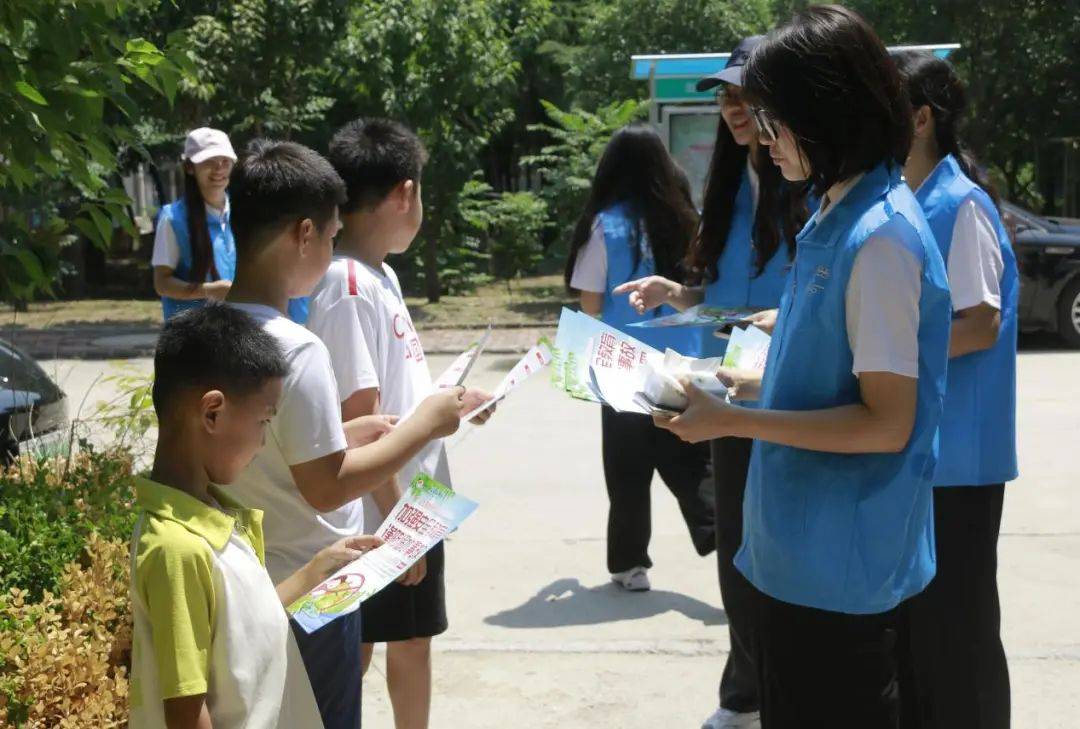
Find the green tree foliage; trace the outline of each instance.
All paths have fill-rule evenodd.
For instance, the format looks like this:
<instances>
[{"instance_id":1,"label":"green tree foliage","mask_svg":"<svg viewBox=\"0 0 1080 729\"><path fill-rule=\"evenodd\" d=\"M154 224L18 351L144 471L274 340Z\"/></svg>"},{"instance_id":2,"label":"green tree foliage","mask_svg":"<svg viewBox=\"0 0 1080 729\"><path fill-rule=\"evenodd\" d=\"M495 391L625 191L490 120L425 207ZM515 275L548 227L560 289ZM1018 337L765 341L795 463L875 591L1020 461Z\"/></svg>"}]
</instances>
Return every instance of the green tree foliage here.
<instances>
[{"instance_id":1,"label":"green tree foliage","mask_svg":"<svg viewBox=\"0 0 1080 729\"><path fill-rule=\"evenodd\" d=\"M1042 204L1047 213L1055 209L1056 192L1044 173L1042 180L1036 178L1034 164L1038 159L1045 167L1051 159L1060 159L1063 138L1080 138L1080 5L1074 0L1024 0L1000 0L928 2L896 2L892 0L852 0L845 4L863 14L888 45L957 42L963 46L949 57L967 82L971 107L964 136L984 164L991 165L1009 198L1035 206ZM793 8L804 6L806 2L779 2L777 9L778 20L784 20Z\"/></svg>"},{"instance_id":2,"label":"green tree foliage","mask_svg":"<svg viewBox=\"0 0 1080 729\"><path fill-rule=\"evenodd\" d=\"M345 56L338 61L349 69L348 82L354 93L372 98L378 111L411 124L429 148L430 160L424 173L425 224L422 233L422 276L427 299L437 302L443 290L439 275L447 271L466 279L481 269L462 226L460 207L465 188L477 169L480 154L492 137L514 117L509 103L519 65L512 51L513 30L502 13L503 4L494 0L366 0L356 3L349 21Z\"/></svg>"},{"instance_id":3,"label":"green tree foliage","mask_svg":"<svg viewBox=\"0 0 1080 729\"><path fill-rule=\"evenodd\" d=\"M126 208L130 201L116 183L119 150L139 146L133 127L140 116L140 101L148 92L172 101L187 65L185 57L170 47L165 52L145 39L127 36L119 30L124 14L147 5L150 0L5 0L0 6L0 275L0 301L24 301L38 291L50 292L59 268L59 249L77 230L99 246L107 246L117 225L137 235Z\"/></svg>"},{"instance_id":4,"label":"green tree foliage","mask_svg":"<svg viewBox=\"0 0 1080 729\"><path fill-rule=\"evenodd\" d=\"M588 10L578 46L567 45L562 48L571 100L584 108L591 109L615 99L640 97L648 93L646 86L629 78L630 59L632 55L646 53L693 53L730 51L742 37L765 32L771 25L772 15L768 0L611 0L587 2Z\"/></svg>"},{"instance_id":5,"label":"green tree foliage","mask_svg":"<svg viewBox=\"0 0 1080 729\"><path fill-rule=\"evenodd\" d=\"M463 219L480 239L480 247L490 254L492 275L506 280L509 289L511 280L532 271L543 258L543 233L549 225L547 207L543 199L528 191L496 193L487 182L472 180L464 188L460 210Z\"/></svg>"},{"instance_id":6,"label":"green tree foliage","mask_svg":"<svg viewBox=\"0 0 1080 729\"><path fill-rule=\"evenodd\" d=\"M198 75L182 88L183 116L191 124L213 123L239 137L266 136L291 138L319 127L334 102L334 80L340 76L338 50L350 3L345 0L236 0L232 2L185 2L178 5L184 15L177 19L188 28L184 35L197 65Z\"/></svg>"},{"instance_id":7,"label":"green tree foliage","mask_svg":"<svg viewBox=\"0 0 1080 729\"><path fill-rule=\"evenodd\" d=\"M533 126L536 130L544 133L551 141L536 154L526 157L523 163L539 171L542 182L539 194L546 203L553 225L557 226L558 241L567 243L576 221L584 206L599 157L613 133L630 122L644 117L647 103L633 100L611 102L592 112L576 109L565 111L549 102L542 102L550 121Z\"/></svg>"},{"instance_id":8,"label":"green tree foliage","mask_svg":"<svg viewBox=\"0 0 1080 729\"><path fill-rule=\"evenodd\" d=\"M134 233L117 179L125 164L146 150L174 160L179 140L190 127L209 123L229 131L238 147L255 134L296 139L322 150L336 126L361 114L394 117L417 129L432 154L423 182L427 218L420 239L401 267L405 283L421 284L431 300L495 274L515 275L533 266L536 236L563 241L580 211L599 153L613 130L639 116L647 86L628 77L631 54L727 51L745 35L765 32L804 0L136 0L5 0L0 6L0 300L22 300L49 288L58 270L58 247L78 233L103 246L118 225ZM973 109L966 136L1012 198L1053 208L1061 194L1047 170L1060 168L1061 139L1080 134L1080 17L1075 0L899 2L892 0L850 0L890 43L961 42L955 61L970 85ZM510 211L524 217L527 229L516 242L503 223ZM545 225L534 225L541 209L546 210ZM540 199L513 193L531 189Z\"/></svg>"}]
</instances>

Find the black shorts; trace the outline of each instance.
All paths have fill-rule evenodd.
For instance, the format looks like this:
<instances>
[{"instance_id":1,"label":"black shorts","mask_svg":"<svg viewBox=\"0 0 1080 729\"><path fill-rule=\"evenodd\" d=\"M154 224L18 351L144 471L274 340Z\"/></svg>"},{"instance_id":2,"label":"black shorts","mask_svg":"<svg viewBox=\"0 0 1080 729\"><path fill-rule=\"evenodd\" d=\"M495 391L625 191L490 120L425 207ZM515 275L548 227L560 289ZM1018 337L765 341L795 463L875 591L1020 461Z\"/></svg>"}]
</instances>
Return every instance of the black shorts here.
<instances>
[{"instance_id":1,"label":"black shorts","mask_svg":"<svg viewBox=\"0 0 1080 729\"><path fill-rule=\"evenodd\" d=\"M380 643L436 636L446 631L448 626L445 601L444 566L444 547L441 541L427 553L427 574L419 585L408 588L394 582L361 604L362 620L362 639L364 643Z\"/></svg>"}]
</instances>

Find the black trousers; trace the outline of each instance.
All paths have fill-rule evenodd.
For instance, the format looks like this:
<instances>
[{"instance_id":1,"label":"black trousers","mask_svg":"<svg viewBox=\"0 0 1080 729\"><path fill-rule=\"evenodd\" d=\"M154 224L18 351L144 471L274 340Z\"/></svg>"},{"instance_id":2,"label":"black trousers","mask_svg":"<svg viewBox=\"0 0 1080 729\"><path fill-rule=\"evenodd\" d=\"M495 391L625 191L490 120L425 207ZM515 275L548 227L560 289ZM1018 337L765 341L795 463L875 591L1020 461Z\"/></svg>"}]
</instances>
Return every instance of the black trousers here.
<instances>
[{"instance_id":1,"label":"black trousers","mask_svg":"<svg viewBox=\"0 0 1080 729\"><path fill-rule=\"evenodd\" d=\"M314 695L325 729L361 729L362 688L361 651L361 611L356 611L335 620L309 635L294 622L290 622Z\"/></svg>"},{"instance_id":2,"label":"black trousers","mask_svg":"<svg viewBox=\"0 0 1080 729\"><path fill-rule=\"evenodd\" d=\"M742 541L743 502L753 440L740 438L724 438L710 442L715 486L716 540L720 591L727 619L731 648L726 661L719 687L720 706L736 712L750 712L759 710L758 679L754 661L753 629L755 589L735 567L733 561Z\"/></svg>"},{"instance_id":3,"label":"black trousers","mask_svg":"<svg viewBox=\"0 0 1080 729\"><path fill-rule=\"evenodd\" d=\"M758 619L755 633L756 661L761 698L761 724L763 729L898 729L900 705L896 654L898 609L883 614L853 615L824 611L785 603L758 592L756 604Z\"/></svg>"},{"instance_id":4,"label":"black trousers","mask_svg":"<svg viewBox=\"0 0 1080 729\"><path fill-rule=\"evenodd\" d=\"M716 547L712 473L710 465L708 444L687 444L668 431L655 427L650 416L631 413L618 413L605 405L602 409L602 449L605 478L610 502L607 533L607 560L610 573L622 572L637 566L652 567L648 552L651 533L651 512L650 489L654 471L658 472L677 500L695 549L703 557Z\"/></svg>"},{"instance_id":5,"label":"black trousers","mask_svg":"<svg viewBox=\"0 0 1080 729\"><path fill-rule=\"evenodd\" d=\"M915 729L1004 729L1010 726L1010 683L1007 663L1000 635L1000 608L997 583L997 544L1003 505L1004 485L960 487L941 487L934 489L934 504L937 575L924 592L908 601L904 609L902 669L903 727Z\"/></svg>"}]
</instances>

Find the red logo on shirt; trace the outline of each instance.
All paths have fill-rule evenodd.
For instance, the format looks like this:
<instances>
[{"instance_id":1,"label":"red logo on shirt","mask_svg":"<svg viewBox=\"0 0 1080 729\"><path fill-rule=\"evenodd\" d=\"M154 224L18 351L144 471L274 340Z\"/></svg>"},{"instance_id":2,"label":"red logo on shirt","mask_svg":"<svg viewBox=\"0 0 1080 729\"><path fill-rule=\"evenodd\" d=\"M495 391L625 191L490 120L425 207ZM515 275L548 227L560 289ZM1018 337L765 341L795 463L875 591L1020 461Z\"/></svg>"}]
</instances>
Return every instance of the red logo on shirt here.
<instances>
[{"instance_id":1,"label":"red logo on shirt","mask_svg":"<svg viewBox=\"0 0 1080 729\"><path fill-rule=\"evenodd\" d=\"M404 344L406 351L406 360L414 360L419 362L424 360L424 354L420 342L410 318L406 315L399 313L394 313L392 325L395 337L400 340L405 340Z\"/></svg>"}]
</instances>

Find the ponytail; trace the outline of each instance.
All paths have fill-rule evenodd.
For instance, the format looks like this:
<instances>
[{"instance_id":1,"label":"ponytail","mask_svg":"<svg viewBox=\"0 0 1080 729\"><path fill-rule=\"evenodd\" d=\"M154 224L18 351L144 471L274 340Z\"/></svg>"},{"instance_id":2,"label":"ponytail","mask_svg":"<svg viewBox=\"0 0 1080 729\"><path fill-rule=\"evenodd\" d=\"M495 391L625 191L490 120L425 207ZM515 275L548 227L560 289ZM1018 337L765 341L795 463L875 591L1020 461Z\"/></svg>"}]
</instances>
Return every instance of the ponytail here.
<instances>
[{"instance_id":1,"label":"ponytail","mask_svg":"<svg viewBox=\"0 0 1080 729\"><path fill-rule=\"evenodd\" d=\"M995 186L970 150L962 143L958 135L958 126L967 108L967 99L964 85L951 65L946 61L926 52L906 51L896 54L894 58L907 86L912 105L916 109L927 105L933 112L935 139L940 153L952 155L965 175L985 191L1000 210L1000 197Z\"/></svg>"},{"instance_id":2,"label":"ponytail","mask_svg":"<svg viewBox=\"0 0 1080 729\"><path fill-rule=\"evenodd\" d=\"M192 264L189 284L193 289L206 281L208 274L214 282L220 278L214 260L205 201L190 163L185 163L184 186L184 196Z\"/></svg>"}]
</instances>

